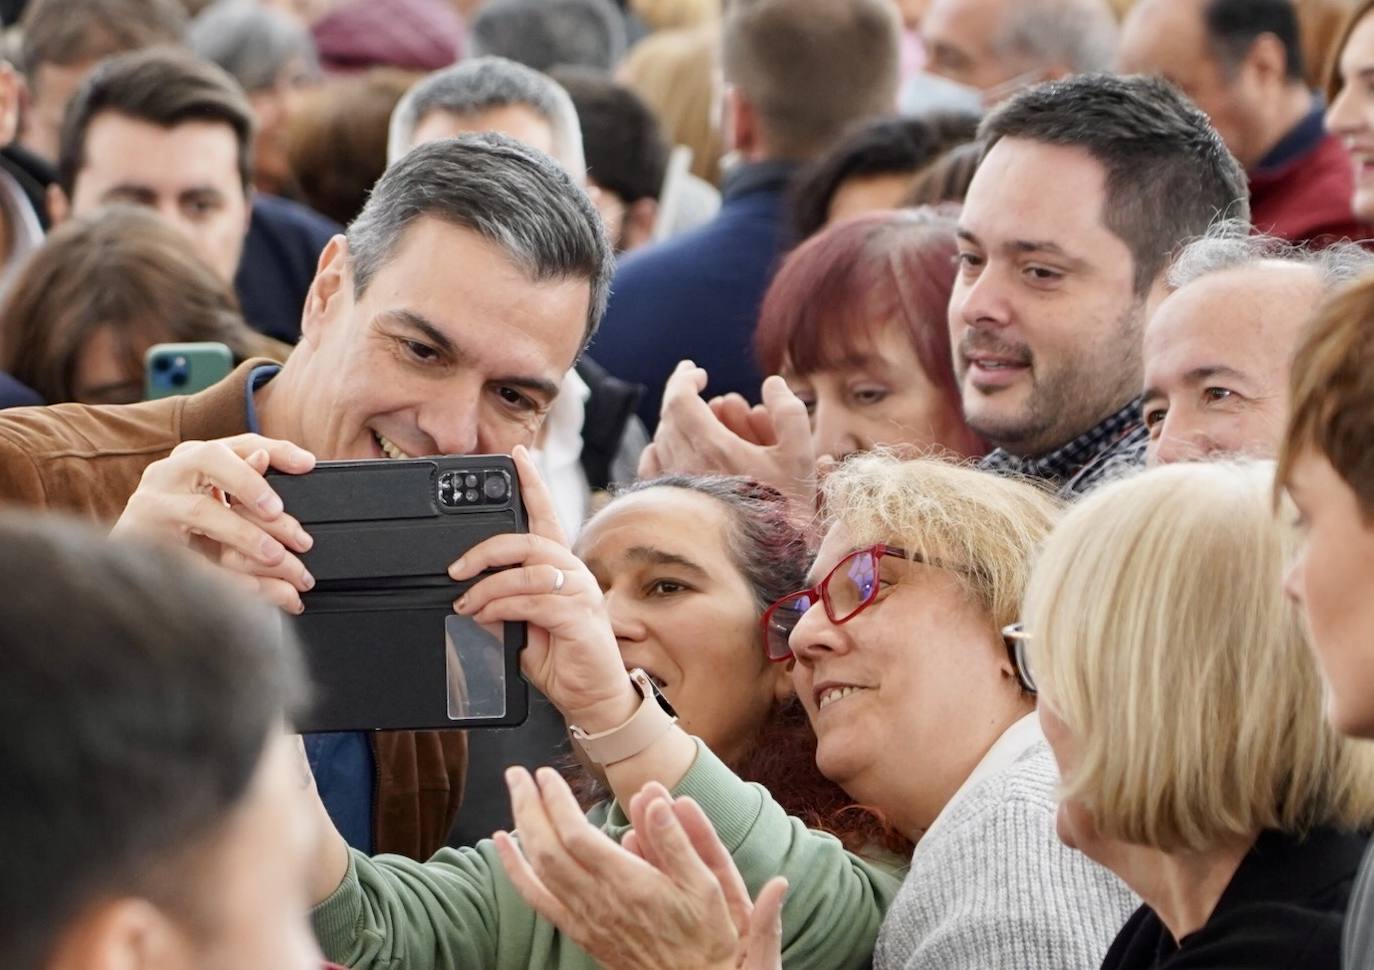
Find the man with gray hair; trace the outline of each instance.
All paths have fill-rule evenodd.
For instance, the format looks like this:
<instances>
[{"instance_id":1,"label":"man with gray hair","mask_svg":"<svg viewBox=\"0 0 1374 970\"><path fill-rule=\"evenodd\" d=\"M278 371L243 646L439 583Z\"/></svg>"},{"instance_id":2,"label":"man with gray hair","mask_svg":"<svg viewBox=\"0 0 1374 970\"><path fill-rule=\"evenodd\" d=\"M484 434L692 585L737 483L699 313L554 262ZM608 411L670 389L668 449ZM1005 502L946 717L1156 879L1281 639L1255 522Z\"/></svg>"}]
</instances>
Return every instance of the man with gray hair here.
<instances>
[{"instance_id":1,"label":"man with gray hair","mask_svg":"<svg viewBox=\"0 0 1374 970\"><path fill-rule=\"evenodd\" d=\"M312 543L263 476L269 468L303 474L319 459L375 459L501 452L533 443L567 372L597 327L604 310L614 258L593 205L562 169L543 155L506 138L492 135L439 141L414 150L385 173L346 235L335 236L323 252L302 318L302 338L283 365L253 359L201 394L113 407L20 408L0 414L0 501L118 521L114 530L187 545L246 576L264 597L295 613L314 582L299 557ZM370 852L397 852L423 860L442 845L457 813L465 774L466 740L461 732L314 735L306 741L325 806L349 843Z\"/></svg>"},{"instance_id":2,"label":"man with gray hair","mask_svg":"<svg viewBox=\"0 0 1374 970\"><path fill-rule=\"evenodd\" d=\"M392 113L388 138L388 163L393 163L415 146L441 138L496 130L554 157L575 180L581 182L585 176L585 162L578 116L571 98L561 86L544 74L504 57L488 56L469 59L425 77L405 94Z\"/></svg>"},{"instance_id":3,"label":"man with gray hair","mask_svg":"<svg viewBox=\"0 0 1374 970\"><path fill-rule=\"evenodd\" d=\"M610 72L623 57L627 44L625 16L612 0L487 0L478 9L469 26L469 43L474 54L504 56L541 72L562 66L588 67Z\"/></svg>"},{"instance_id":4,"label":"man with gray hair","mask_svg":"<svg viewBox=\"0 0 1374 970\"><path fill-rule=\"evenodd\" d=\"M1141 414L1149 433L1146 461L1152 465L1224 455L1275 456L1286 422L1289 363L1296 341L1320 303L1334 289L1374 269L1374 256L1355 244L1343 243L1318 251L1294 246L1274 237L1250 235L1247 223L1231 221L1217 224L1207 235L1185 246L1168 271L1167 284L1171 291L1146 324L1143 347L1144 391Z\"/></svg>"},{"instance_id":5,"label":"man with gray hair","mask_svg":"<svg viewBox=\"0 0 1374 970\"><path fill-rule=\"evenodd\" d=\"M928 71L971 90L986 108L993 106L1027 85L1070 75L1104 71L1111 67L1116 47L1116 19L1106 0L932 0L919 26L929 56Z\"/></svg>"},{"instance_id":6,"label":"man with gray hair","mask_svg":"<svg viewBox=\"0 0 1374 970\"><path fill-rule=\"evenodd\" d=\"M499 132L552 156L579 185L585 184L586 170L578 116L569 95L556 81L536 71L502 57L481 57L441 70L418 82L393 109L387 154L393 165L414 148L439 138L469 133ZM643 389L609 375L593 361L583 356L562 378L558 394L535 441L534 458L552 494L560 522L569 537L576 534L592 508L592 493L606 490L613 483L633 480L639 456L647 442L647 433L633 414ZM517 730L479 733L472 738L469 751L469 793L463 815L452 835L456 844L472 844L513 823L501 775L512 763L535 767L567 756L567 727L558 711L536 691L527 723Z\"/></svg>"}]
</instances>

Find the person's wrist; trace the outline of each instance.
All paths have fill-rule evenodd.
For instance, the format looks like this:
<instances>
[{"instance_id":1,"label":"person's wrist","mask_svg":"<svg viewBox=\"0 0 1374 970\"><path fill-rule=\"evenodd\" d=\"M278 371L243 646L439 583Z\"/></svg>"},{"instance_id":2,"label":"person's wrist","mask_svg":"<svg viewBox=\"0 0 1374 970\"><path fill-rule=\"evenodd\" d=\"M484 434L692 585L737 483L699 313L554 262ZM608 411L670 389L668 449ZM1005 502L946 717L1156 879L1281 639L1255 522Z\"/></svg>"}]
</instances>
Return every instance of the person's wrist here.
<instances>
[{"instance_id":1,"label":"person's wrist","mask_svg":"<svg viewBox=\"0 0 1374 970\"><path fill-rule=\"evenodd\" d=\"M630 721L644 700L634 688L627 675L622 680L622 689L611 697L565 712L568 723L576 725L587 734L597 734L617 728Z\"/></svg>"}]
</instances>

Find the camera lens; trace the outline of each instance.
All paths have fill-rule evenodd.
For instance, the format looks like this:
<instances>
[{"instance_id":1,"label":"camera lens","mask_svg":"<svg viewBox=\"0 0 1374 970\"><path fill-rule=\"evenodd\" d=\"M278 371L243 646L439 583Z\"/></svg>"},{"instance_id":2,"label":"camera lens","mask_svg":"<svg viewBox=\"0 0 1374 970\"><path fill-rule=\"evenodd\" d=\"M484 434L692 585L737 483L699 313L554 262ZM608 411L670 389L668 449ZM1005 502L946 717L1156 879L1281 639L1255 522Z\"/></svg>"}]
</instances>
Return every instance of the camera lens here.
<instances>
[{"instance_id":1,"label":"camera lens","mask_svg":"<svg viewBox=\"0 0 1374 970\"><path fill-rule=\"evenodd\" d=\"M478 498L478 492L474 489L466 491L465 496L467 502L476 502Z\"/></svg>"},{"instance_id":2,"label":"camera lens","mask_svg":"<svg viewBox=\"0 0 1374 970\"><path fill-rule=\"evenodd\" d=\"M506 476L502 473L495 473L487 476L484 483L483 490L487 499L493 501L503 500L509 495L509 486Z\"/></svg>"}]
</instances>

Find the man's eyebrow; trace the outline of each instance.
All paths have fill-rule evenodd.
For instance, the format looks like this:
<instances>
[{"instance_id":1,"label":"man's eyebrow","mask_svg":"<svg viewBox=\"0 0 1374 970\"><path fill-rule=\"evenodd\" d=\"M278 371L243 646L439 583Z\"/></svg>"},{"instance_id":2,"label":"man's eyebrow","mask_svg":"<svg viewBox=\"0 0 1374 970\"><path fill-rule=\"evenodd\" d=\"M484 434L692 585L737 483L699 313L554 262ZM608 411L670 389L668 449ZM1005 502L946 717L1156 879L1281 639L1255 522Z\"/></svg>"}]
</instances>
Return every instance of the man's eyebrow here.
<instances>
[{"instance_id":1,"label":"man's eyebrow","mask_svg":"<svg viewBox=\"0 0 1374 970\"><path fill-rule=\"evenodd\" d=\"M1248 376L1236 369L1226 365L1212 364L1193 368L1184 375L1184 382L1191 384L1196 384L1215 377L1227 377L1244 380Z\"/></svg>"},{"instance_id":2,"label":"man's eyebrow","mask_svg":"<svg viewBox=\"0 0 1374 970\"><path fill-rule=\"evenodd\" d=\"M382 312L380 316L416 331L434 345L435 349L449 357L461 360L466 356L438 326L422 314L406 308L399 308ZM535 393L552 402L560 390L559 382L532 375L506 375L492 378L488 382L516 387Z\"/></svg>"},{"instance_id":3,"label":"man's eyebrow","mask_svg":"<svg viewBox=\"0 0 1374 970\"><path fill-rule=\"evenodd\" d=\"M689 570L705 576L707 571L687 557L649 546L634 546L627 551L627 558L637 562L646 564L675 566Z\"/></svg>"},{"instance_id":4,"label":"man's eyebrow","mask_svg":"<svg viewBox=\"0 0 1374 970\"><path fill-rule=\"evenodd\" d=\"M1086 261L1071 254L1058 244L1052 241L1044 240L1012 240L1003 245L1005 250L1016 255L1022 255L1040 253L1055 257L1075 267L1079 267L1087 265Z\"/></svg>"}]
</instances>

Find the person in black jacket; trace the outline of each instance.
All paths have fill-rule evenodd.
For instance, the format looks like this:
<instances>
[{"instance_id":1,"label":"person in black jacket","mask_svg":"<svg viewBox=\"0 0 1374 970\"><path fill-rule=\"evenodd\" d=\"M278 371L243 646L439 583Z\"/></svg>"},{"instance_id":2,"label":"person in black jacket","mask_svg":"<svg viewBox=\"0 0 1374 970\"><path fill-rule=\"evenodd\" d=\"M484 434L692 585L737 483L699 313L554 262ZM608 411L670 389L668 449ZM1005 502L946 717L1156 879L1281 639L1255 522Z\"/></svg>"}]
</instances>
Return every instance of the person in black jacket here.
<instances>
[{"instance_id":1,"label":"person in black jacket","mask_svg":"<svg viewBox=\"0 0 1374 970\"><path fill-rule=\"evenodd\" d=\"M1291 531L1273 516L1273 465L1189 463L1160 468L1104 487L1075 506L1048 540L1023 603L1024 629L1014 630L1025 674L1040 689L1039 716L1063 776L1057 827L1061 839L1117 874L1145 902L1115 938L1102 970L1144 970L1193 968L1339 970L1343 916L1374 817L1374 748L1341 737L1323 718L1324 689L1306 645L1300 615L1279 592L1284 563L1293 546Z\"/></svg>"}]
</instances>

